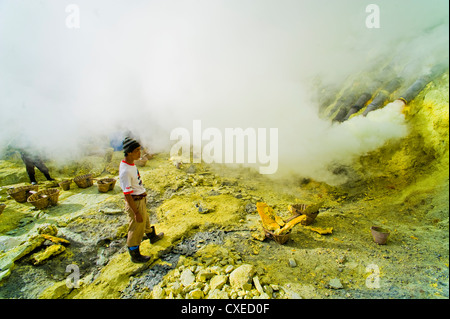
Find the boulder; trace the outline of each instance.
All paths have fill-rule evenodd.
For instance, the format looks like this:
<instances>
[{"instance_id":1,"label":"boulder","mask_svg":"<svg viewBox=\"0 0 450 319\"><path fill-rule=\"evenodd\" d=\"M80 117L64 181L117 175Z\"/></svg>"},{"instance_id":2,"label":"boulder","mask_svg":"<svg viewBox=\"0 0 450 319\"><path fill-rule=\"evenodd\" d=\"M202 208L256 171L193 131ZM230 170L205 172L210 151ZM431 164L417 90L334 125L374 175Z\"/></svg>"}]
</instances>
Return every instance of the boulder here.
<instances>
[{"instance_id":1,"label":"boulder","mask_svg":"<svg viewBox=\"0 0 450 319\"><path fill-rule=\"evenodd\" d=\"M186 269L181 273L180 277L180 281L183 286L186 287L194 283L195 281L195 277L194 275L190 269Z\"/></svg>"},{"instance_id":2,"label":"boulder","mask_svg":"<svg viewBox=\"0 0 450 319\"><path fill-rule=\"evenodd\" d=\"M229 279L230 279L230 283L233 288L243 289L245 284L247 284L251 283L254 273L255 275L256 270L254 266L249 264L243 264L231 272Z\"/></svg>"}]
</instances>

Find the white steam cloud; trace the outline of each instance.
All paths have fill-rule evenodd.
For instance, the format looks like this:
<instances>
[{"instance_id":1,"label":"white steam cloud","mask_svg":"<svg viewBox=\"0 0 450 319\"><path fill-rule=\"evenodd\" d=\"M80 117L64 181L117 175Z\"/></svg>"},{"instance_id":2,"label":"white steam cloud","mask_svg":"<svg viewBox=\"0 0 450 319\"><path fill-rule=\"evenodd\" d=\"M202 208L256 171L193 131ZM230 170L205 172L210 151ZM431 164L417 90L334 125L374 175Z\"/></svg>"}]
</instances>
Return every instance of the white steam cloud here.
<instances>
[{"instance_id":1,"label":"white steam cloud","mask_svg":"<svg viewBox=\"0 0 450 319\"><path fill-rule=\"evenodd\" d=\"M406 135L407 126L395 105L340 124L331 124L330 119L320 118L318 95L331 96L355 80L369 86L380 80L386 81L396 76L404 77L406 87L436 64L448 59L448 1L376 0L380 12L380 29L368 29L366 23L368 2L357 0L334 1L250 0L86 1L24 1L0 0L0 151L7 146L28 146L45 152L49 158L72 158L81 152L87 141L127 128L138 135L152 151L168 151L170 147L169 133L176 127L192 127L192 120L201 119L204 127L279 128L279 172L292 172L333 183L337 182L327 169L331 163L346 163L352 158L382 146L388 140ZM66 10L70 4L79 10L79 28L69 28L66 21L75 12ZM388 65L390 73L380 74L379 70Z\"/></svg>"}]
</instances>

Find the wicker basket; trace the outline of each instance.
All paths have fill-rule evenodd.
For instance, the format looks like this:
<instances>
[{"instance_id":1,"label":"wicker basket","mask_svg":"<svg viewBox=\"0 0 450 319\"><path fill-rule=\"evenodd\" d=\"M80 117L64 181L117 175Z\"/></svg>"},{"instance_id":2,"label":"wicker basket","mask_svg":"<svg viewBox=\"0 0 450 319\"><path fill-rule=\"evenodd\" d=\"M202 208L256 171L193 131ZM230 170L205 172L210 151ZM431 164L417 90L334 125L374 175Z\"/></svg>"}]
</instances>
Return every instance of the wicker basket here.
<instances>
[{"instance_id":1,"label":"wicker basket","mask_svg":"<svg viewBox=\"0 0 450 319\"><path fill-rule=\"evenodd\" d=\"M291 205L292 209L293 216L286 221L288 221L292 220L292 219L301 215L306 215L305 219L301 221L301 224L305 226L309 225L314 222L319 213L319 209L323 206L323 202L318 203L313 205L299 204L297 204Z\"/></svg>"},{"instance_id":2,"label":"wicker basket","mask_svg":"<svg viewBox=\"0 0 450 319\"><path fill-rule=\"evenodd\" d=\"M0 203L0 216L6 207L6 204Z\"/></svg>"},{"instance_id":3,"label":"wicker basket","mask_svg":"<svg viewBox=\"0 0 450 319\"><path fill-rule=\"evenodd\" d=\"M26 185L28 186L24 186L8 189L7 193L14 199L18 202L21 203L25 203L30 195L31 195L30 191L38 191L38 185Z\"/></svg>"},{"instance_id":4,"label":"wicker basket","mask_svg":"<svg viewBox=\"0 0 450 319\"><path fill-rule=\"evenodd\" d=\"M41 192L37 192L29 197L27 200L30 203L38 209L43 209L49 206L50 201L49 200L48 196L39 194Z\"/></svg>"},{"instance_id":5,"label":"wicker basket","mask_svg":"<svg viewBox=\"0 0 450 319\"><path fill-rule=\"evenodd\" d=\"M113 190L116 182L116 180L112 178L102 178L104 179L97 180L97 184L99 192L106 192L110 190Z\"/></svg>"},{"instance_id":6,"label":"wicker basket","mask_svg":"<svg viewBox=\"0 0 450 319\"><path fill-rule=\"evenodd\" d=\"M270 231L264 228L265 236L270 239L272 239L279 244L281 244L281 245L285 243L289 240L290 236L290 233L285 234L281 235L277 235Z\"/></svg>"},{"instance_id":7,"label":"wicker basket","mask_svg":"<svg viewBox=\"0 0 450 319\"><path fill-rule=\"evenodd\" d=\"M37 193L42 193L40 194L48 196L50 203L48 204L52 205L56 205L58 201L60 193L60 190L56 188L51 188L49 189L40 191L40 192Z\"/></svg>"},{"instance_id":8,"label":"wicker basket","mask_svg":"<svg viewBox=\"0 0 450 319\"><path fill-rule=\"evenodd\" d=\"M27 201L32 204L38 209L42 209L52 205L56 205L58 201L60 190L55 188L44 190L43 190L36 193L30 196Z\"/></svg>"},{"instance_id":9,"label":"wicker basket","mask_svg":"<svg viewBox=\"0 0 450 319\"><path fill-rule=\"evenodd\" d=\"M72 181L73 180L64 180L60 182L59 185L62 189L66 191L70 189L70 185Z\"/></svg>"},{"instance_id":10,"label":"wicker basket","mask_svg":"<svg viewBox=\"0 0 450 319\"><path fill-rule=\"evenodd\" d=\"M78 176L74 178L74 182L76 183L78 187L82 188L86 188L91 186L93 185L93 181L92 174L88 174L84 175Z\"/></svg>"}]
</instances>

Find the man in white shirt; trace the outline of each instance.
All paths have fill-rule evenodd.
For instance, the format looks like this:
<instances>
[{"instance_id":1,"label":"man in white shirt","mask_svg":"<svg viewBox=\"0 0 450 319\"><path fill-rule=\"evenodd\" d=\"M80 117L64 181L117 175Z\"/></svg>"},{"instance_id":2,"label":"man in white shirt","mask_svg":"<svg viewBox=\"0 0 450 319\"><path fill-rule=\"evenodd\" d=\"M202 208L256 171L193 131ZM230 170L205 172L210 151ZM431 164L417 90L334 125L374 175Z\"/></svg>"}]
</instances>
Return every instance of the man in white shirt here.
<instances>
[{"instance_id":1,"label":"man in white shirt","mask_svg":"<svg viewBox=\"0 0 450 319\"><path fill-rule=\"evenodd\" d=\"M163 233L157 234L154 227L150 225L149 217L146 206L146 191L144 187L138 170L134 162L141 157L140 153L141 147L139 143L135 140L128 137L123 140L123 149L125 157L121 162L119 168L119 173L120 185L124 193L126 205L126 209L129 219L129 224L127 240L127 244L130 255L133 262L146 262L150 260L150 256L144 256L140 254L139 247L144 235L153 243L162 238Z\"/></svg>"}]
</instances>

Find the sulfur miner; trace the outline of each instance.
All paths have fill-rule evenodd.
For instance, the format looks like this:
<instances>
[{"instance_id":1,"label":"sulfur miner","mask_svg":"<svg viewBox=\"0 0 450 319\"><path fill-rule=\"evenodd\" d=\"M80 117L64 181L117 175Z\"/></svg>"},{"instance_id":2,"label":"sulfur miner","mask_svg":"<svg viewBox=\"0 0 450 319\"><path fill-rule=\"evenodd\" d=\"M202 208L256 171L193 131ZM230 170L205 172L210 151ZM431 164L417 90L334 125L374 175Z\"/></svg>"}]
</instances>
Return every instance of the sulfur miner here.
<instances>
[{"instance_id":1,"label":"sulfur miner","mask_svg":"<svg viewBox=\"0 0 450 319\"><path fill-rule=\"evenodd\" d=\"M161 239L164 234L162 233L157 234L154 226L150 226L150 221L146 206L147 202L145 189L138 170L134 162L141 158L141 146L136 140L126 137L123 141L124 158L121 162L119 168L119 173L120 185L124 194L129 223L127 239L128 250L131 257L131 261L137 263L144 263L150 260L150 256L141 255L139 248L144 236L149 239L152 244Z\"/></svg>"}]
</instances>

